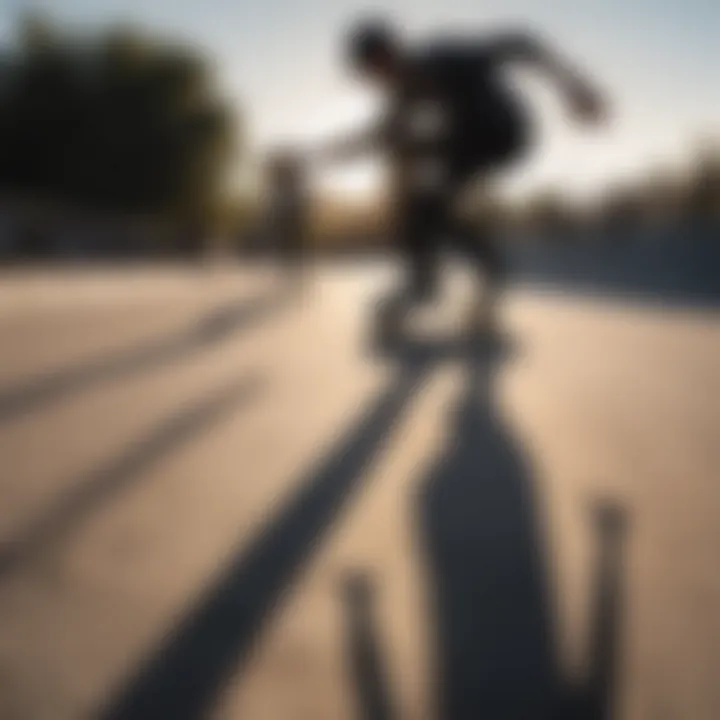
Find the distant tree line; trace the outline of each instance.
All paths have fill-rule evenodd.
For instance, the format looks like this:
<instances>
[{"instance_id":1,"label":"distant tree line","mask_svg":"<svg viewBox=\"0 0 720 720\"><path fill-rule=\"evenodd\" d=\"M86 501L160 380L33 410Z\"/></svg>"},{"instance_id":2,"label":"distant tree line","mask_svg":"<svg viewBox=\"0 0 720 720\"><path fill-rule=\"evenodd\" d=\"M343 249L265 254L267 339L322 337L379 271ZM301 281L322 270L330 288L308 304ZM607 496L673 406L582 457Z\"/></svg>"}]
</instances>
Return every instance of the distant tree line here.
<instances>
[{"instance_id":1,"label":"distant tree line","mask_svg":"<svg viewBox=\"0 0 720 720\"><path fill-rule=\"evenodd\" d=\"M223 196L228 171L237 158L236 118L215 87L212 69L205 57L194 49L154 38L130 28L112 28L81 37L62 32L44 18L33 15L23 19L15 41L0 53L0 194L4 197L37 198L110 214L159 217L186 227L197 227L210 220Z\"/></svg>"},{"instance_id":2,"label":"distant tree line","mask_svg":"<svg viewBox=\"0 0 720 720\"><path fill-rule=\"evenodd\" d=\"M598 194L594 201L581 206L574 204L562 193L546 191L537 193L521 203L508 204L498 201L493 208L495 221L501 226L540 231L560 239L585 231L605 232L676 226L691 223L720 223L720 146L709 144L701 149L685 171L647 172L643 178L634 183L625 183L609 188Z\"/></svg>"},{"instance_id":3,"label":"distant tree line","mask_svg":"<svg viewBox=\"0 0 720 720\"><path fill-rule=\"evenodd\" d=\"M486 230L502 233L509 240L538 240L551 243L576 242L590 239L618 241L631 238L639 231L653 232L665 228L687 227L694 223L720 229L720 150L710 145L701 150L685 171L650 172L634 183L624 183L609 187L591 200L581 203L574 202L564 192L541 189L522 198L511 200L496 194L477 193L470 207L470 219ZM391 243L391 210L386 197L381 197L374 202L333 201L327 198L316 198L311 216L310 240L312 248L322 252L336 250L371 250ZM253 208L248 215L253 217Z\"/></svg>"},{"instance_id":4,"label":"distant tree line","mask_svg":"<svg viewBox=\"0 0 720 720\"><path fill-rule=\"evenodd\" d=\"M720 144L709 142L701 147L684 169L649 172L635 181L611 185L591 199L581 203L573 201L565 192L541 188L521 198L513 199L480 190L470 198L469 218L485 230L499 232L509 241L537 240L549 243L582 242L588 240L622 242L646 233L698 224L720 230ZM321 252L362 251L381 248L391 242L392 210L387 197L382 194L372 202L315 197L311 207L309 240L311 249ZM262 200L248 203L246 210L247 226L254 227L262 223ZM261 233L249 232L240 241L241 246L256 243L261 250L267 238Z\"/></svg>"}]
</instances>

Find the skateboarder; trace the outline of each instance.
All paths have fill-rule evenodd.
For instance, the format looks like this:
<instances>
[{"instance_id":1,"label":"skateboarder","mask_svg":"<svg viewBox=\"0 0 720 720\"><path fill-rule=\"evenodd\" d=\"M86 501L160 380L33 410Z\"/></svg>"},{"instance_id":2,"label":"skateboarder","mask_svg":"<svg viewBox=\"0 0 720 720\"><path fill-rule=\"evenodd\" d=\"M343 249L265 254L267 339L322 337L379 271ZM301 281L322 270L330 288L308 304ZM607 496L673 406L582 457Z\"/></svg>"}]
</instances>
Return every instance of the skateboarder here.
<instances>
[{"instance_id":1,"label":"skateboarder","mask_svg":"<svg viewBox=\"0 0 720 720\"><path fill-rule=\"evenodd\" d=\"M460 218L456 208L476 182L489 180L495 171L508 167L530 148L533 134L530 113L503 77L500 71L511 62L533 65L558 86L577 120L595 122L603 118L603 102L598 92L576 71L532 35L525 33L490 34L465 41L439 40L420 47L411 47L390 24L376 20L357 24L350 32L348 51L350 65L362 77L381 89L387 101L384 116L377 126L357 136L341 139L320 150L317 156L321 161L338 162L372 151L384 152L391 161L396 238L408 264L409 278L402 290L386 302L381 318L382 326L391 332L398 330L407 311L415 304L435 297L438 272L438 249L446 237L465 252L484 279L485 296L473 311L473 322L482 326L492 319L494 302L502 283L502 263L490 240Z\"/></svg>"}]
</instances>

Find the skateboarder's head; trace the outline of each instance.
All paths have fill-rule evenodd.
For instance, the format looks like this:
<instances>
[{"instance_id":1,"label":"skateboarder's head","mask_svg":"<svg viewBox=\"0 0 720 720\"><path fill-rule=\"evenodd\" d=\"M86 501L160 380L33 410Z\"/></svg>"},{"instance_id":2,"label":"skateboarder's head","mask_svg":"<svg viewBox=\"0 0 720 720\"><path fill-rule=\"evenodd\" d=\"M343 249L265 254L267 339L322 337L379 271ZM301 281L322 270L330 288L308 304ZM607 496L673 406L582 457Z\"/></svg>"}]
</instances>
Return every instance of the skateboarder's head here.
<instances>
[{"instance_id":1,"label":"skateboarder's head","mask_svg":"<svg viewBox=\"0 0 720 720\"><path fill-rule=\"evenodd\" d=\"M400 69L403 51L402 41L398 34L391 24L382 20L374 19L358 22L351 28L348 41L348 51L350 64L358 73L370 80L384 85L393 83Z\"/></svg>"}]
</instances>

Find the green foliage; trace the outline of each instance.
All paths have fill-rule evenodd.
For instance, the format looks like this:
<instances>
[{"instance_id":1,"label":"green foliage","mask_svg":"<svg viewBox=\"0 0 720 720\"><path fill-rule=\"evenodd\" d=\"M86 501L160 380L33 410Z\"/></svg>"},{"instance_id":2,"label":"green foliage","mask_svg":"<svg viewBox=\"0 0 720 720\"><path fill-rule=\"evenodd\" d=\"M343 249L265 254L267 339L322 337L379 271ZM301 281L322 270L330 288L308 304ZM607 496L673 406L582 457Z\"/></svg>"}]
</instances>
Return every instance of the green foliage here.
<instances>
[{"instance_id":1,"label":"green foliage","mask_svg":"<svg viewBox=\"0 0 720 720\"><path fill-rule=\"evenodd\" d=\"M234 119L228 107L216 96L211 69L204 57L192 49L152 39L130 28L117 28L98 36L80 39L62 36L45 20L31 16L22 25L17 48L3 53L0 92L0 186L3 191L62 200L90 208L122 213L156 215L196 222L211 212L221 193L235 150Z\"/></svg>"}]
</instances>

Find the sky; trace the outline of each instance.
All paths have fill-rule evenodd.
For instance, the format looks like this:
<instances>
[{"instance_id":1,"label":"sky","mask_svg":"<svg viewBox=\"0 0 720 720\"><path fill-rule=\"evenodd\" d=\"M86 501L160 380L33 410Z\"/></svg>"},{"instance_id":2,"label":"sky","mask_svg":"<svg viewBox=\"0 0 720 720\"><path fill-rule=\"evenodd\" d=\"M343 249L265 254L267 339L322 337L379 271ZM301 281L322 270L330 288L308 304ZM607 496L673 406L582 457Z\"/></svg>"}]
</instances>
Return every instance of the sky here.
<instances>
[{"instance_id":1,"label":"sky","mask_svg":"<svg viewBox=\"0 0 720 720\"><path fill-rule=\"evenodd\" d=\"M700 139L720 136L720 87L716 77L720 62L720 2L716 0L443 0L387 0L373 4L351 0L0 0L0 37L8 37L19 9L42 9L60 23L95 26L117 21L127 21L171 37L188 40L204 49L215 61L222 90L240 111L251 154L260 159L265 149L291 141L306 146L369 121L378 108L378 99L351 77L342 63L342 38L349 21L366 14L388 16L404 28L411 39L420 41L438 31L460 31L466 36L500 27L522 26L535 28L603 88L612 105L612 123L601 132L578 129L567 123L559 97L537 77L521 77L516 80L537 109L541 141L531 157L502 180L509 193L523 194L538 188L557 189L570 195L592 195L615 183L629 181L643 173L681 165ZM319 182L330 190L356 197L371 196L379 177L378 163L371 160L323 176Z\"/></svg>"}]
</instances>

